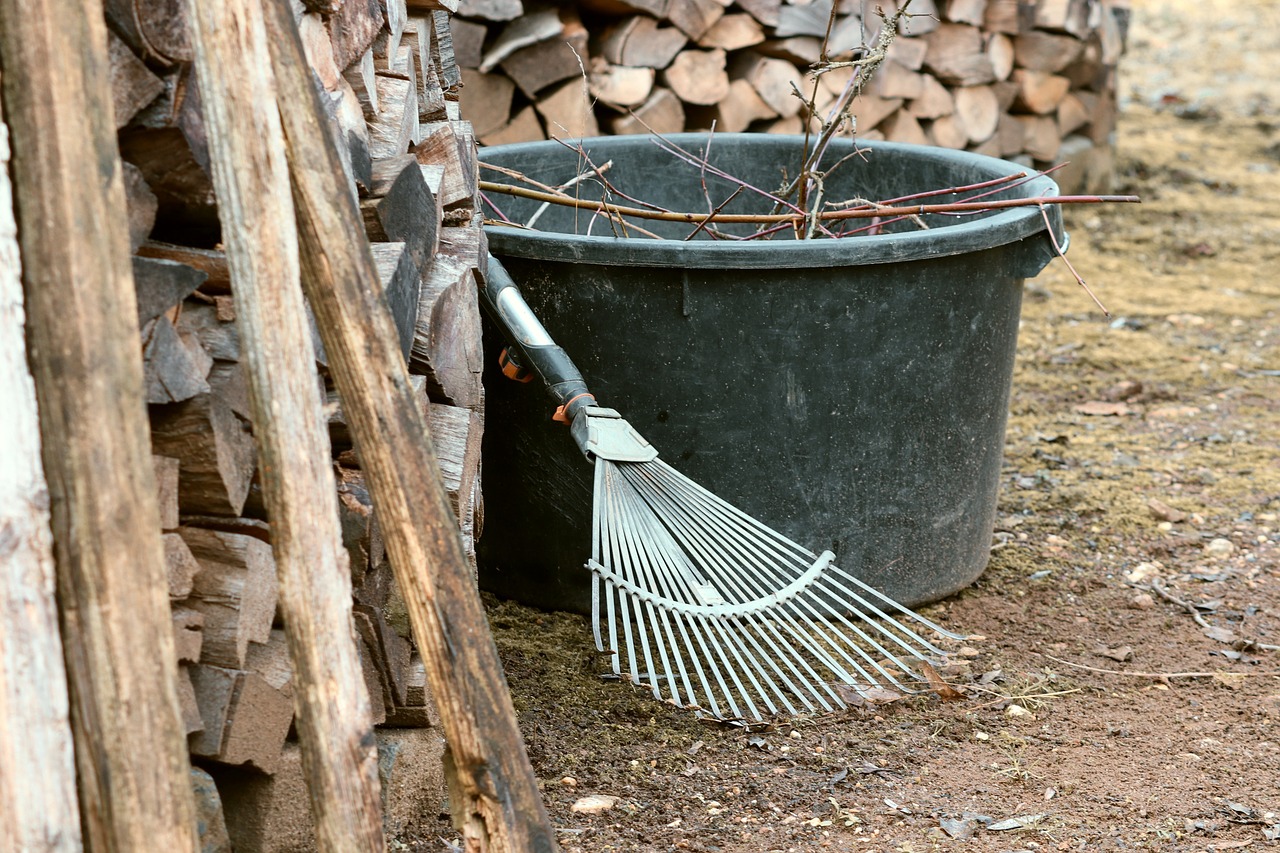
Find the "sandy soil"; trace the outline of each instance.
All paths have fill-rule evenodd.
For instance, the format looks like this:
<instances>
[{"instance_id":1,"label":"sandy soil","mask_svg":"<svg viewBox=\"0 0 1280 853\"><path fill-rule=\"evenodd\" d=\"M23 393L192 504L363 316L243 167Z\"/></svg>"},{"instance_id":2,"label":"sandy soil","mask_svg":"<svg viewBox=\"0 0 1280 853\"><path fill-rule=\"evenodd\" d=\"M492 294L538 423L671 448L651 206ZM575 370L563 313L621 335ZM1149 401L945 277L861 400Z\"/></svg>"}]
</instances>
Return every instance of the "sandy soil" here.
<instances>
[{"instance_id":1,"label":"sandy soil","mask_svg":"<svg viewBox=\"0 0 1280 853\"><path fill-rule=\"evenodd\" d=\"M1280 848L1280 652L1262 646L1280 644L1280 280L1280 118L1270 94L1266 59L1280 55L1280 8L1269 0L1135 0L1129 54L1123 68L1118 190L1142 195L1143 205L1070 210L1071 260L1113 313L1105 318L1060 264L1029 285L1010 420L997 540L990 568L975 586L925 612L985 639L949 675L967 694L958 702L915 697L831 717L794 720L757 732L699 722L622 685L602 682L584 618L495 604L491 616L536 770L565 849L587 851L1029 850L1142 849L1177 851ZM571 812L573 802L590 793L620 798L611 810L592 816Z\"/></svg>"}]
</instances>

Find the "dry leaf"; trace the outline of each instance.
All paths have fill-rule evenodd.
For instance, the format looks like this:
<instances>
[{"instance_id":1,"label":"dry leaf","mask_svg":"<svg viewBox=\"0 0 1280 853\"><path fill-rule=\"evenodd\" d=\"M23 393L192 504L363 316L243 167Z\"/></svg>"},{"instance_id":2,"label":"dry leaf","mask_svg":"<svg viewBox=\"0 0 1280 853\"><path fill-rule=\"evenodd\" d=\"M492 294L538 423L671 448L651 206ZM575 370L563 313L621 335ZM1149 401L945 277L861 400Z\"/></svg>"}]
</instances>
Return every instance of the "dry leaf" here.
<instances>
[{"instance_id":1,"label":"dry leaf","mask_svg":"<svg viewBox=\"0 0 1280 853\"><path fill-rule=\"evenodd\" d=\"M1239 673L1215 672L1212 677L1213 681L1224 685L1232 689L1237 689L1244 684L1248 677L1246 674Z\"/></svg>"},{"instance_id":2,"label":"dry leaf","mask_svg":"<svg viewBox=\"0 0 1280 853\"><path fill-rule=\"evenodd\" d=\"M1230 630L1226 628L1214 626L1203 629L1204 634L1211 639L1226 644L1233 644L1237 639L1236 635Z\"/></svg>"},{"instance_id":3,"label":"dry leaf","mask_svg":"<svg viewBox=\"0 0 1280 853\"><path fill-rule=\"evenodd\" d=\"M932 690L938 695L941 701L946 702L958 701L964 698L965 694L960 690L948 684L930 663L923 661L921 667Z\"/></svg>"},{"instance_id":4,"label":"dry leaf","mask_svg":"<svg viewBox=\"0 0 1280 853\"><path fill-rule=\"evenodd\" d=\"M1099 646L1094 649L1092 653L1120 662L1126 662L1134 659L1134 650L1127 645L1111 649L1104 646Z\"/></svg>"}]
</instances>

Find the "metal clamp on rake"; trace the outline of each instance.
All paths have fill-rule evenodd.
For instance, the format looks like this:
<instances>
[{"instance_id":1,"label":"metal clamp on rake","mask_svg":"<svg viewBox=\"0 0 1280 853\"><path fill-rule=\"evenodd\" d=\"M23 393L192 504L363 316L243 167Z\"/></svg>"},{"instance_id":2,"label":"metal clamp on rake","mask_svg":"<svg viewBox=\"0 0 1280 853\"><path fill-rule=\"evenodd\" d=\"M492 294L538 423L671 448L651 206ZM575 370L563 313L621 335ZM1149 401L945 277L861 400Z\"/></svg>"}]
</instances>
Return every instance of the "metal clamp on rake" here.
<instances>
[{"instance_id":1,"label":"metal clamp on rake","mask_svg":"<svg viewBox=\"0 0 1280 853\"><path fill-rule=\"evenodd\" d=\"M649 687L656 698L728 719L846 707L836 687L847 684L860 695L888 686L909 693L924 679L908 661L938 659L946 654L918 631L963 639L873 589L835 565L831 551L818 556L746 514L668 466L649 443L614 410L597 406L577 368L545 331L500 263L491 258L483 294L490 314L544 382L570 422L572 437L595 467L591 560L593 629L597 649L612 652L613 673Z\"/></svg>"}]
</instances>

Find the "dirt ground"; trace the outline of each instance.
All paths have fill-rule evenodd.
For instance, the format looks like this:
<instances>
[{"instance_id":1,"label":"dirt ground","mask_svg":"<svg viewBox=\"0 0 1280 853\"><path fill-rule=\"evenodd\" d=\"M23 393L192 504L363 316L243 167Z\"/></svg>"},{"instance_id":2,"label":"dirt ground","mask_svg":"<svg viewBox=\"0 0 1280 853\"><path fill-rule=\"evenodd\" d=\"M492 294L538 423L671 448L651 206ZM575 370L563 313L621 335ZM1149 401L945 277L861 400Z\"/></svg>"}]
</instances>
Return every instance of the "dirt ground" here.
<instances>
[{"instance_id":1,"label":"dirt ground","mask_svg":"<svg viewBox=\"0 0 1280 853\"><path fill-rule=\"evenodd\" d=\"M1143 849L1178 851L1280 848L1280 434L1280 118L1266 58L1280 55L1280 8L1270 0L1135 0L1128 56L1123 64L1117 191L1140 194L1142 205L1069 209L1072 261L1113 314L1104 318L1060 263L1029 284L1010 417L997 533L989 570L972 588L924 611L945 624L983 637L949 674L966 694L958 702L918 696L835 716L789 720L763 731L704 723L623 685L601 681L585 618L494 603L492 620L532 759L562 843L568 851L1048 850ZM571 812L574 801L592 793L619 798L613 808L595 816Z\"/></svg>"}]
</instances>

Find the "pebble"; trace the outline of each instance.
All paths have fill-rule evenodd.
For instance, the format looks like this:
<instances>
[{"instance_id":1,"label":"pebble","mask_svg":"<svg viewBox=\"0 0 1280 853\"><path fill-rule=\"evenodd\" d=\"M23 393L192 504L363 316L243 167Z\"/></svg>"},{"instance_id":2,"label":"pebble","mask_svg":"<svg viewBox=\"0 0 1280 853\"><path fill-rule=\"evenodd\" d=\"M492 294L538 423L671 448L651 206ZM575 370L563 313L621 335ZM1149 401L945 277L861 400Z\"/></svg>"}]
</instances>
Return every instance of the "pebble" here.
<instances>
[{"instance_id":1,"label":"pebble","mask_svg":"<svg viewBox=\"0 0 1280 853\"><path fill-rule=\"evenodd\" d=\"M1011 718L1024 718L1035 719L1035 715L1023 706L1016 704L1010 704L1005 710L1005 715Z\"/></svg>"},{"instance_id":2,"label":"pebble","mask_svg":"<svg viewBox=\"0 0 1280 853\"><path fill-rule=\"evenodd\" d=\"M1132 583L1141 583L1162 575L1165 570L1163 564L1157 561L1140 563L1125 575L1126 580Z\"/></svg>"},{"instance_id":3,"label":"pebble","mask_svg":"<svg viewBox=\"0 0 1280 853\"><path fill-rule=\"evenodd\" d=\"M571 776L565 776L560 780L560 784L566 787L573 788L577 786L577 779Z\"/></svg>"},{"instance_id":4,"label":"pebble","mask_svg":"<svg viewBox=\"0 0 1280 853\"><path fill-rule=\"evenodd\" d=\"M1223 538L1215 538L1206 544L1204 549L1207 556L1218 558L1225 558L1230 556L1235 552L1236 547L1230 540Z\"/></svg>"},{"instance_id":5,"label":"pebble","mask_svg":"<svg viewBox=\"0 0 1280 853\"><path fill-rule=\"evenodd\" d=\"M1130 608L1138 610L1151 610L1155 605L1154 597L1147 593L1140 593L1131 598L1129 604Z\"/></svg>"},{"instance_id":6,"label":"pebble","mask_svg":"<svg viewBox=\"0 0 1280 853\"><path fill-rule=\"evenodd\" d=\"M618 803L619 797L607 795L591 795L578 799L571 807L571 811L575 813L593 815L602 813L611 809Z\"/></svg>"},{"instance_id":7,"label":"pebble","mask_svg":"<svg viewBox=\"0 0 1280 853\"><path fill-rule=\"evenodd\" d=\"M979 656L981 652L977 649L969 646L963 646L955 652L961 657L966 658L975 658Z\"/></svg>"}]
</instances>

